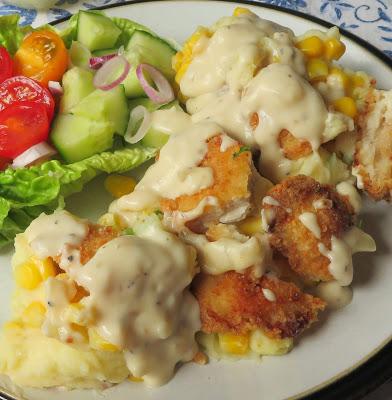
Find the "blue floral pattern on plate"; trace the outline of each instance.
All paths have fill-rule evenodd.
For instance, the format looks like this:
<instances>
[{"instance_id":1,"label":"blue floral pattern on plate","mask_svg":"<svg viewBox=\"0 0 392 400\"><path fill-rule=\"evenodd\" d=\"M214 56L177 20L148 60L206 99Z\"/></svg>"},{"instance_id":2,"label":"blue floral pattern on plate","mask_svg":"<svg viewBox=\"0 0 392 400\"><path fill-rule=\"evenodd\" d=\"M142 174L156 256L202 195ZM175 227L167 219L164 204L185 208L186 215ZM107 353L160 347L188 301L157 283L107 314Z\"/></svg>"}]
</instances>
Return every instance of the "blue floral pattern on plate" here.
<instances>
[{"instance_id":1,"label":"blue floral pattern on plate","mask_svg":"<svg viewBox=\"0 0 392 400\"><path fill-rule=\"evenodd\" d=\"M299 11L315 16L330 22L342 28L350 31L368 41L383 51L387 55L392 58L392 4L391 0L260 0L260 3L265 3ZM54 7L45 12L38 12L32 9L25 9L11 5L7 5L0 0L0 15L4 15L12 13L19 13L22 17L22 24L31 24L38 25L66 17L81 8L88 9L95 7L121 3L124 0L58 0Z\"/></svg>"}]
</instances>

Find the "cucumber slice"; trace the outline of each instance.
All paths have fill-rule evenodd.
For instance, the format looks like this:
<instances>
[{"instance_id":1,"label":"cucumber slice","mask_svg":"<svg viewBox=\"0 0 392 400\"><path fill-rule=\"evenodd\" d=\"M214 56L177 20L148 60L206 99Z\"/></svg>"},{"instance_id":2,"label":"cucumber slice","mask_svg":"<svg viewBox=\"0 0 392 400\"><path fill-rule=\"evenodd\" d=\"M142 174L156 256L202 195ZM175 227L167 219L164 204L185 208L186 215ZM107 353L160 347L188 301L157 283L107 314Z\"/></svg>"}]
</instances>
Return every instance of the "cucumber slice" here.
<instances>
[{"instance_id":1,"label":"cucumber slice","mask_svg":"<svg viewBox=\"0 0 392 400\"><path fill-rule=\"evenodd\" d=\"M123 86L120 85L108 91L104 91L97 89L87 96L79 103L69 110L74 115L85 117L96 121L109 122L112 124L116 133L123 135L127 127L129 118L129 109Z\"/></svg>"},{"instance_id":2,"label":"cucumber slice","mask_svg":"<svg viewBox=\"0 0 392 400\"><path fill-rule=\"evenodd\" d=\"M70 163L82 160L97 153L110 149L113 144L114 129L112 123L108 122L96 121L83 117L69 114L59 114L54 122L51 133L51 138L52 142L66 162Z\"/></svg>"},{"instance_id":3,"label":"cucumber slice","mask_svg":"<svg viewBox=\"0 0 392 400\"><path fill-rule=\"evenodd\" d=\"M80 11L77 24L77 40L83 44L92 51L103 49L113 48L117 40L121 33L121 31L114 23L111 19L103 15L87 11Z\"/></svg>"},{"instance_id":4,"label":"cucumber slice","mask_svg":"<svg viewBox=\"0 0 392 400\"><path fill-rule=\"evenodd\" d=\"M171 80L174 78L175 72L172 67L172 57L176 54L176 50L172 48L169 44L158 37L154 36L149 33L142 31L136 31L132 36L126 48L127 52L131 53L134 51L138 51L141 56L146 60L142 62L146 62L158 68L167 78Z\"/></svg>"},{"instance_id":5,"label":"cucumber slice","mask_svg":"<svg viewBox=\"0 0 392 400\"><path fill-rule=\"evenodd\" d=\"M89 71L78 67L74 67L65 73L62 80L64 93L61 99L60 104L60 113L68 113L70 109L80 102L84 98L94 91L95 87L93 83L93 74Z\"/></svg>"},{"instance_id":6,"label":"cucumber slice","mask_svg":"<svg viewBox=\"0 0 392 400\"><path fill-rule=\"evenodd\" d=\"M95 56L102 56L110 54L116 54L118 53L118 49L116 48L109 48L111 49L106 49L98 50L94 51L93 54Z\"/></svg>"},{"instance_id":7,"label":"cucumber slice","mask_svg":"<svg viewBox=\"0 0 392 400\"><path fill-rule=\"evenodd\" d=\"M127 77L123 83L127 97L133 98L145 96L144 90L141 87L136 75L136 68L139 63L147 63L152 65L157 68L171 81L173 80L175 72L172 68L171 60L175 53L174 49L161 39L143 31L136 31L132 36L128 44L127 49L124 55L133 66Z\"/></svg>"}]
</instances>

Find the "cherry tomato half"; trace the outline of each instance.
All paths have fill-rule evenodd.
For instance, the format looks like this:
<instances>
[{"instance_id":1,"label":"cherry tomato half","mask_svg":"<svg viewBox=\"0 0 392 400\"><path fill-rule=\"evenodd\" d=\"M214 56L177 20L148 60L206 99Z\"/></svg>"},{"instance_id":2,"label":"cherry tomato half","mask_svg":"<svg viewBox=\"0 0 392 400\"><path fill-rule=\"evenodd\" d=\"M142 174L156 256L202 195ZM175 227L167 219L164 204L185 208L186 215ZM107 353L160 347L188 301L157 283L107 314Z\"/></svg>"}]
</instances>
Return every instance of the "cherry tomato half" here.
<instances>
[{"instance_id":1,"label":"cherry tomato half","mask_svg":"<svg viewBox=\"0 0 392 400\"><path fill-rule=\"evenodd\" d=\"M49 30L39 30L32 33L25 37L16 53L14 57L15 73L19 75L23 75L32 78L45 86L51 81L60 81L68 66L68 53L64 43L60 36L54 32Z\"/></svg>"},{"instance_id":2,"label":"cherry tomato half","mask_svg":"<svg viewBox=\"0 0 392 400\"><path fill-rule=\"evenodd\" d=\"M13 62L8 52L4 47L0 47L0 82L2 82L7 79L11 77L13 74Z\"/></svg>"},{"instance_id":3,"label":"cherry tomato half","mask_svg":"<svg viewBox=\"0 0 392 400\"><path fill-rule=\"evenodd\" d=\"M11 158L13 159L35 144L47 140L49 132L49 122L46 107L44 104L29 102L12 105L0 112L0 157Z\"/></svg>"},{"instance_id":4,"label":"cherry tomato half","mask_svg":"<svg viewBox=\"0 0 392 400\"><path fill-rule=\"evenodd\" d=\"M1 157L0 158L0 171L2 171L6 169L12 162L12 160L7 158Z\"/></svg>"},{"instance_id":5,"label":"cherry tomato half","mask_svg":"<svg viewBox=\"0 0 392 400\"><path fill-rule=\"evenodd\" d=\"M8 79L1 83L0 84L0 111L16 103L29 102L39 103L45 105L47 111L49 122L53 118L55 106L55 102L49 90L40 85L40 84L29 78L21 76L16 76Z\"/></svg>"}]
</instances>

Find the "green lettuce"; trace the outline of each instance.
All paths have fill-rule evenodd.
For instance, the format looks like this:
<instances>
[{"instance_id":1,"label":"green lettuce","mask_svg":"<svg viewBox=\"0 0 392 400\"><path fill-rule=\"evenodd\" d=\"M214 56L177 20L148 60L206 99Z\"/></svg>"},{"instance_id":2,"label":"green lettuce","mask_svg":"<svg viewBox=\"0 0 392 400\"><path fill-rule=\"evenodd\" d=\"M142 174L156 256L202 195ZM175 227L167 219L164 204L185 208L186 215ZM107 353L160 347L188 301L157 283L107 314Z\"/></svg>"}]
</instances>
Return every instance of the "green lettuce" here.
<instances>
[{"instance_id":1,"label":"green lettuce","mask_svg":"<svg viewBox=\"0 0 392 400\"><path fill-rule=\"evenodd\" d=\"M6 48L10 54L14 55L21 43L25 35L33 29L28 26L23 27L19 25L20 15L9 15L0 17L0 45Z\"/></svg>"},{"instance_id":2,"label":"green lettuce","mask_svg":"<svg viewBox=\"0 0 392 400\"><path fill-rule=\"evenodd\" d=\"M84 185L101 173L121 173L135 168L151 158L156 154L156 150L138 145L132 147L94 155L84 160L71 164L65 165L57 160L48 161L38 166L14 170L10 168L0 174L0 247L12 242L16 234L24 231L31 222L43 212L52 212L57 209L65 207L64 198L83 189Z\"/></svg>"}]
</instances>

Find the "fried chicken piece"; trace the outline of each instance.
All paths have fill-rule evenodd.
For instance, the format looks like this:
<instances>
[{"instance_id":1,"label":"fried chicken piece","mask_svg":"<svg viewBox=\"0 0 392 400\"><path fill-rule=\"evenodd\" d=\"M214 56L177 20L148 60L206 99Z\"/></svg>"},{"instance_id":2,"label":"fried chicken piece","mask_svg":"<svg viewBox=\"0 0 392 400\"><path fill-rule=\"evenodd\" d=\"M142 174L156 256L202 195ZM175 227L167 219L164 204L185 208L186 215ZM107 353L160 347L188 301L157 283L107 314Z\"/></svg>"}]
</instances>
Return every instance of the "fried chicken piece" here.
<instances>
[{"instance_id":1,"label":"fried chicken piece","mask_svg":"<svg viewBox=\"0 0 392 400\"><path fill-rule=\"evenodd\" d=\"M95 224L89 224L89 230L87 235L79 247L80 251L80 260L82 265L86 264L95 254L98 250L101 247L105 244L114 239L119 235L118 231L112 227ZM59 264L61 256L54 257L54 260Z\"/></svg>"},{"instance_id":2,"label":"fried chicken piece","mask_svg":"<svg viewBox=\"0 0 392 400\"><path fill-rule=\"evenodd\" d=\"M263 210L267 210L272 216L269 226L271 246L287 258L292 269L304 278L311 281L328 281L333 279L328 267L330 263L329 259L320 253L318 246L322 242L329 250L331 246L331 239L332 235L339 237L352 226L354 211L347 198L339 195L334 188L328 185L323 185L310 177L301 175L288 178L268 191L268 196L273 198L268 202L264 199ZM315 214L320 231L319 239L300 221L299 216L307 211Z\"/></svg>"},{"instance_id":3,"label":"fried chicken piece","mask_svg":"<svg viewBox=\"0 0 392 400\"><path fill-rule=\"evenodd\" d=\"M304 157L312 153L312 147L308 141L299 139L294 136L288 131L284 129L280 133L278 137L278 141L279 145L282 149L285 157L291 160L296 160L300 158Z\"/></svg>"},{"instance_id":4,"label":"fried chicken piece","mask_svg":"<svg viewBox=\"0 0 392 400\"><path fill-rule=\"evenodd\" d=\"M265 275L255 280L249 273L242 274L230 271L220 275L214 275L201 274L197 276L193 284L193 291L199 303L202 323L202 331L206 333L230 333L245 334L256 329L262 329L269 337L282 339L294 337L298 335L312 323L317 320L318 312L322 311L326 305L322 300L302 292L292 283L282 281L277 278ZM275 297L274 301L268 300L266 294L270 290Z\"/></svg>"},{"instance_id":5,"label":"fried chicken piece","mask_svg":"<svg viewBox=\"0 0 392 400\"><path fill-rule=\"evenodd\" d=\"M185 213L195 209L204 198L211 197L217 199L217 204L206 204L201 216L196 221L192 220L188 221L187 226L196 233L205 233L204 225L211 223L215 223L219 221L227 223L241 220L245 218L251 209L252 199L252 193L257 190L256 186L264 193L269 185L268 181L259 176L253 165L252 155L249 149L237 142L233 145L221 152L222 134L209 139L208 144L208 150L204 158L200 164L203 167L209 167L213 170L214 180L213 185L192 195L183 195L175 199L162 199L160 205L163 212L168 213L180 212Z\"/></svg>"},{"instance_id":6,"label":"fried chicken piece","mask_svg":"<svg viewBox=\"0 0 392 400\"><path fill-rule=\"evenodd\" d=\"M356 145L356 150L354 159L353 172L358 178L358 187L365 190L373 199L391 201L392 199L392 91L385 91L373 89L369 93L366 102L366 106L364 112L359 115L358 122L358 139Z\"/></svg>"}]
</instances>

